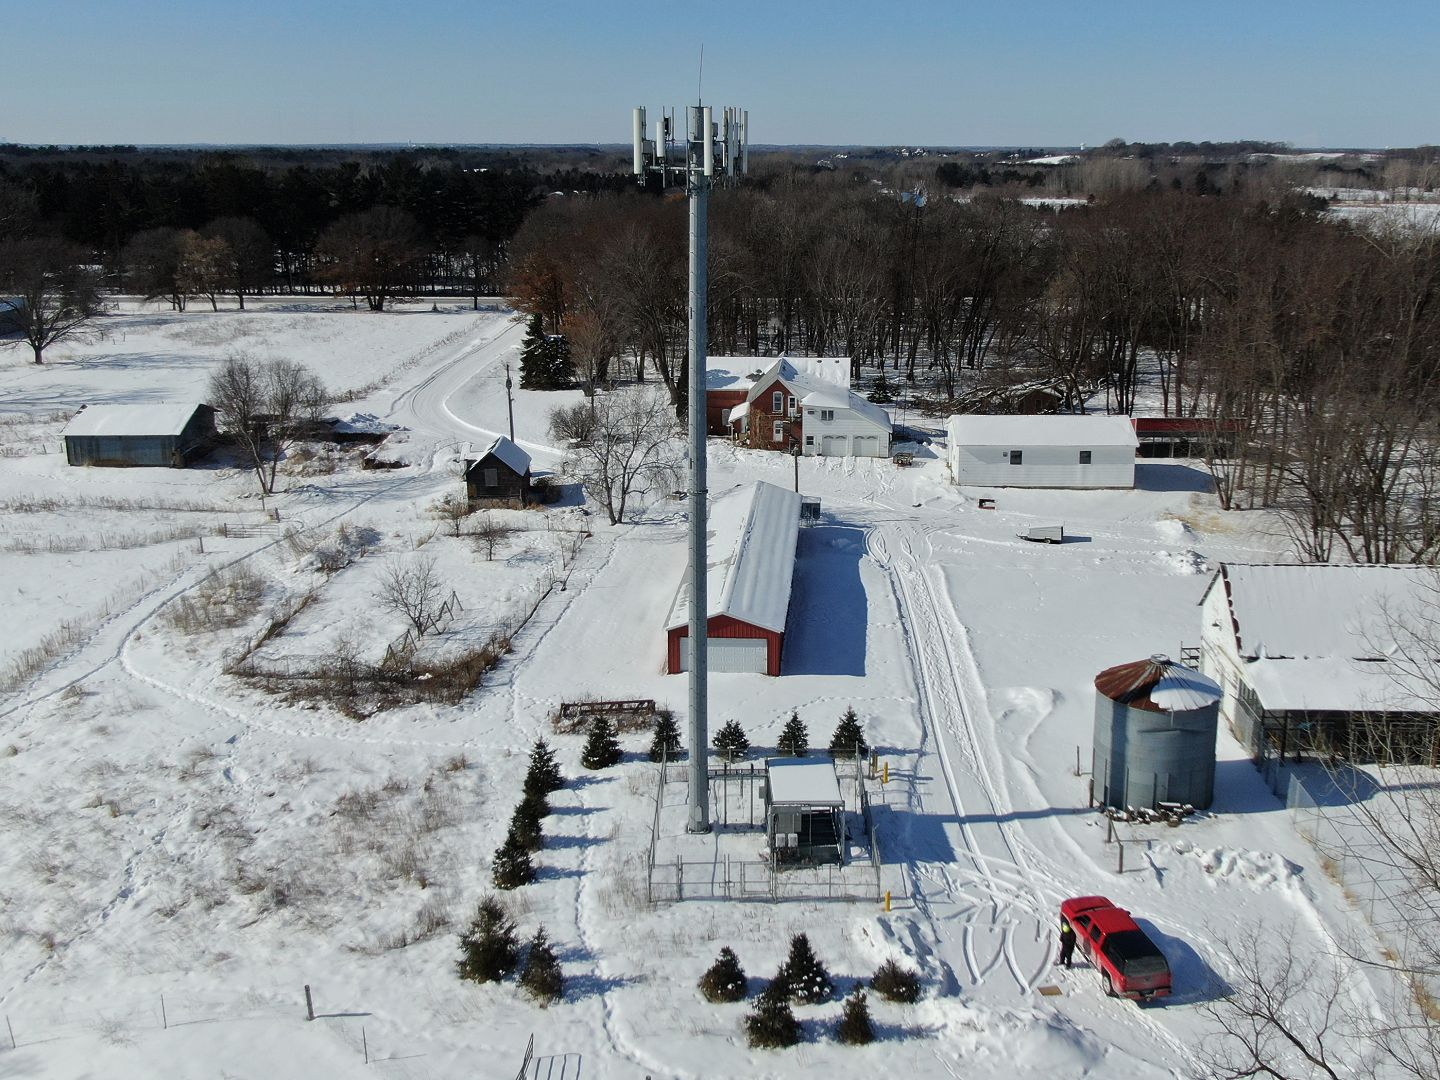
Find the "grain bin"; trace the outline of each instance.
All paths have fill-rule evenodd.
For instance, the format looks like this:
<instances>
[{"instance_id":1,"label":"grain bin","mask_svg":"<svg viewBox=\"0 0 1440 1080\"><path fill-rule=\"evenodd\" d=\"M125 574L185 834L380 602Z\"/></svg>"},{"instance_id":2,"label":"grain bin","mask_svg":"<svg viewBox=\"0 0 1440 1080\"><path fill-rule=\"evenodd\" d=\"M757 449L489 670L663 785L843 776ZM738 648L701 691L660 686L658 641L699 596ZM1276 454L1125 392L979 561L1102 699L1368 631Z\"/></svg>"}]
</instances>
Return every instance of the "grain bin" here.
<instances>
[{"instance_id":1,"label":"grain bin","mask_svg":"<svg viewBox=\"0 0 1440 1080\"><path fill-rule=\"evenodd\" d=\"M1160 803L1188 804L1206 809L1213 800L1218 716L1222 690L1212 679L1163 655L1107 669L1095 677L1096 697L1093 761L1094 795L1103 806L1155 808Z\"/></svg>"}]
</instances>

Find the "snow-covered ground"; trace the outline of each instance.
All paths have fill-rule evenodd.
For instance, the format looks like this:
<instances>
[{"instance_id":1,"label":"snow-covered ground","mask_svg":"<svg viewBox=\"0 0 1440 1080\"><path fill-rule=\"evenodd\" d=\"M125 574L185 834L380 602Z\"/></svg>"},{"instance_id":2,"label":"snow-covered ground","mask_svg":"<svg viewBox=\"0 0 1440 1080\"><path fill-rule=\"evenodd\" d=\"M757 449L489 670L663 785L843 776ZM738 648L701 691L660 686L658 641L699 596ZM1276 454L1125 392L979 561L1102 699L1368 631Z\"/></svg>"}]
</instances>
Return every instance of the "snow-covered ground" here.
<instances>
[{"instance_id":1,"label":"snow-covered ground","mask_svg":"<svg viewBox=\"0 0 1440 1080\"><path fill-rule=\"evenodd\" d=\"M459 488L459 448L506 429L503 364L516 362L521 328L503 313L318 311L279 302L255 313L117 313L107 340L60 351L40 370L15 355L0 372L0 580L11 615L0 632L0 657L8 662L68 618L74 628L0 705L0 1000L18 1048L0 1032L0 1077L511 1077L532 1034L539 1078L909 1075L987 1077L1171 1077L1186 1070L1228 973L1222 941L1261 921L1306 952L1368 932L1227 733L1220 736L1217 805L1178 829L1129 827L1125 874L1085 798L1096 672L1199 640L1197 600L1218 560L1266 561L1283 553L1283 541L1263 514L1220 514L1202 473L1187 464L1141 464L1133 492L998 491L996 510L979 510L978 491L949 486L938 445L921 446L912 469L870 460L804 459L799 486L822 499L823 523L802 533L783 677L714 674L712 726L738 718L763 754L796 709L819 746L851 705L891 771L876 815L893 911L871 904L644 903L644 864L657 779L639 735L620 768L584 775L577 737L550 735L550 710L575 696L653 697L684 715L685 680L663 674L663 623L685 562L681 504L662 502L616 529L564 507L534 511L492 565L450 536L429 508ZM372 387L344 407L408 428L404 469L363 473L347 459L287 475L273 506L293 535L195 539L196 523L263 521L251 476L231 470L69 470L55 449L62 414L84 402L194 398L241 326L259 354L303 359L332 387ZM459 706L420 704L360 720L276 699L220 673L220 651L255 632L281 598L314 590L316 599L265 647L267 657L324 655L346 637L379 649L400 627L373 602L381 566L430 550L466 607L454 633L482 635L509 610L538 605L487 682ZM506 896L523 934L547 928L569 981L565 1003L540 1011L508 984L473 987L455 979L456 935L489 885L489 857L502 839L532 740L550 736L573 783L555 797L538 882ZM829 1036L840 1004L798 1009L807 1041L794 1051L749 1051L740 1030L745 1007L706 1005L693 986L723 944L734 948L754 981L771 976L797 930L805 930L844 989L892 956L922 970L926 995L916 1007L871 1001L882 1041L848 1050ZM1056 907L1064 896L1100 892L1131 908L1155 934L1176 969L1177 997L1148 1010L1104 998L1094 971L1054 969ZM711 447L712 489L756 479L790 484L793 461L716 442ZM517 392L515 434L543 470L557 465L543 416L570 395ZM173 612L234 582L233 626L190 629ZM1071 541L1057 547L1024 544L1016 532L1061 520ZM1365 1010L1379 1010L1394 990L1377 977L1349 988ZM339 571L317 571L315 550L341 545L355 557ZM573 561L559 559L564 531L594 527ZM303 986L312 986L319 1017L305 1021Z\"/></svg>"}]
</instances>

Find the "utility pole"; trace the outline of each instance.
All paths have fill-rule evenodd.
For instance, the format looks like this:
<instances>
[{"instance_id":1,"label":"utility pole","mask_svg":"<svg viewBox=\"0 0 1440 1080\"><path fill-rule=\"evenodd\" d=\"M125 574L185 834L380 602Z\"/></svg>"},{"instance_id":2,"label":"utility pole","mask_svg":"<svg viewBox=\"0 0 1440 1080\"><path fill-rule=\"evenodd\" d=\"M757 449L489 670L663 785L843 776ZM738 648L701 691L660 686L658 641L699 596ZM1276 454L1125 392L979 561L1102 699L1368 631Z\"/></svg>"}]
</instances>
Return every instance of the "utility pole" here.
<instances>
[{"instance_id":1,"label":"utility pole","mask_svg":"<svg viewBox=\"0 0 1440 1080\"><path fill-rule=\"evenodd\" d=\"M687 109L688 135L684 160L675 160L669 148L674 126L674 113L664 115L657 125L655 140L647 139L644 107L634 110L634 171L643 184L650 175L659 174L662 187L685 184L689 205L689 376L688 380L689 508L689 618L688 627L689 733L687 833L710 832L708 777L708 598L706 440L706 380L708 284L708 197L715 176L735 176L746 171L748 114L739 109L725 108L723 135L717 132L710 107L699 104Z\"/></svg>"},{"instance_id":2,"label":"utility pole","mask_svg":"<svg viewBox=\"0 0 1440 1080\"><path fill-rule=\"evenodd\" d=\"M515 435L513 412L513 404L511 371L510 364L506 362L505 367L506 374L505 385L507 400L507 410L509 439L514 443Z\"/></svg>"}]
</instances>

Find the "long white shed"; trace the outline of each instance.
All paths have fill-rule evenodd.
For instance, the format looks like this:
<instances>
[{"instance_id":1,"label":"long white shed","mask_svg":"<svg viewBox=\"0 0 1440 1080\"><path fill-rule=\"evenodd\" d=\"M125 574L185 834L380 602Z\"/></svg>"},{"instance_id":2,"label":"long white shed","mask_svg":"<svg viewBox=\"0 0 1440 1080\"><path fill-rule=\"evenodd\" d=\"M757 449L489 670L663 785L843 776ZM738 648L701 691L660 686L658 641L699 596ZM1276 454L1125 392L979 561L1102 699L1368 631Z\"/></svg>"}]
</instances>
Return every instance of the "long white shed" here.
<instances>
[{"instance_id":1,"label":"long white shed","mask_svg":"<svg viewBox=\"0 0 1440 1080\"><path fill-rule=\"evenodd\" d=\"M948 458L953 481L960 485L999 487L1099 488L1133 488L1137 439L1131 420L1125 416L1046 415L954 415L947 420Z\"/></svg>"}]
</instances>

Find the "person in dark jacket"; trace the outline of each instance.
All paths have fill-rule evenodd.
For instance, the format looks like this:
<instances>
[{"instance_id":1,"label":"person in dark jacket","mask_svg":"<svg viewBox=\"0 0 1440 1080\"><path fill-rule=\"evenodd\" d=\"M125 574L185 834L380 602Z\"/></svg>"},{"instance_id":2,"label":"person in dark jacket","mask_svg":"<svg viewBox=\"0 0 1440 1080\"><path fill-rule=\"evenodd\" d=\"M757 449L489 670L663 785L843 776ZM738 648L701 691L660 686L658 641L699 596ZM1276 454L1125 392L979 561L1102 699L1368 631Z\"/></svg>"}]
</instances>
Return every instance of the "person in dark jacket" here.
<instances>
[{"instance_id":1,"label":"person in dark jacket","mask_svg":"<svg viewBox=\"0 0 1440 1080\"><path fill-rule=\"evenodd\" d=\"M1060 924L1060 954L1058 963L1068 969L1072 967L1072 958L1076 942L1075 932L1066 919L1062 918Z\"/></svg>"}]
</instances>

